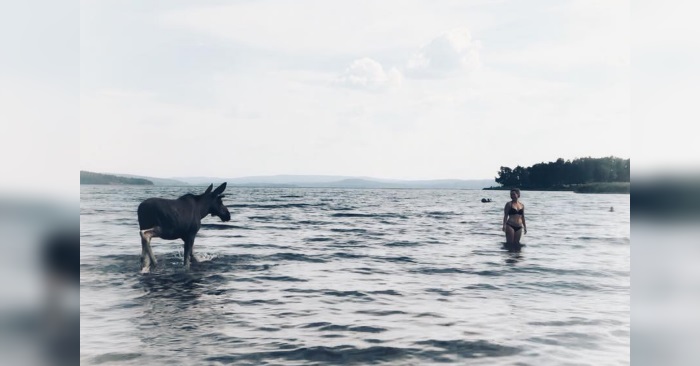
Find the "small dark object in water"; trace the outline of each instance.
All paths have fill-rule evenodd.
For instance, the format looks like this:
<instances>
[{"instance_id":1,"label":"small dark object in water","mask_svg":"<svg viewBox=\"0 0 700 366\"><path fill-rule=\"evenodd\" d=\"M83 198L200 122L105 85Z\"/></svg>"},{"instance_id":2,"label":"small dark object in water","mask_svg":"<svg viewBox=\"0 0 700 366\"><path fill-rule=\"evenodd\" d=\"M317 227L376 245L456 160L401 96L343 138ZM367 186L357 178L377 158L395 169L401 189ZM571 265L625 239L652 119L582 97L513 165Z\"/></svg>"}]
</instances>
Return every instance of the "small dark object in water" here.
<instances>
[{"instance_id":1,"label":"small dark object in water","mask_svg":"<svg viewBox=\"0 0 700 366\"><path fill-rule=\"evenodd\" d=\"M157 237L169 240L182 239L184 243L184 266L189 268L190 262L195 260L193 253L193 246L196 235L201 226L201 220L208 215L217 216L223 221L230 221L230 213L222 201L223 193L227 183L225 182L212 191L213 184L209 186L205 192L199 195L187 194L175 199L148 198L139 205L137 210L142 247L141 262L141 269L143 273L149 272L151 264L155 267L157 263L150 245L151 238Z\"/></svg>"},{"instance_id":2,"label":"small dark object in water","mask_svg":"<svg viewBox=\"0 0 700 366\"><path fill-rule=\"evenodd\" d=\"M491 202L492 200L489 198L482 198L481 201L483 203Z\"/></svg>"},{"instance_id":3,"label":"small dark object in water","mask_svg":"<svg viewBox=\"0 0 700 366\"><path fill-rule=\"evenodd\" d=\"M609 212L614 212L614 208L611 206L609 210Z\"/></svg>"}]
</instances>

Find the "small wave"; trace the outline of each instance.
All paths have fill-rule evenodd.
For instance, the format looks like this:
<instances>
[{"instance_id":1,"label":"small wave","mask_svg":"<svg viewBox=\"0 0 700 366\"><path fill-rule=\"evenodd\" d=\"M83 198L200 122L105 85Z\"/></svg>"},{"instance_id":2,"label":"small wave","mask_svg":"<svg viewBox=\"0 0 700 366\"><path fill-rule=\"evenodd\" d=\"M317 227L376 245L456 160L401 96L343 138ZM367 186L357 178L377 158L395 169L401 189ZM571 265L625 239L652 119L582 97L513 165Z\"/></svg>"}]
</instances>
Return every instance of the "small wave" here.
<instances>
[{"instance_id":1,"label":"small wave","mask_svg":"<svg viewBox=\"0 0 700 366\"><path fill-rule=\"evenodd\" d=\"M389 273L376 269L378 268L359 267L361 268L357 268L350 270L351 272L366 275L373 275L371 276L378 275L385 275Z\"/></svg>"},{"instance_id":2,"label":"small wave","mask_svg":"<svg viewBox=\"0 0 700 366\"><path fill-rule=\"evenodd\" d=\"M262 229L281 230L299 230L302 228L298 226L276 226L268 225L267 226L263 226L259 227Z\"/></svg>"},{"instance_id":3,"label":"small wave","mask_svg":"<svg viewBox=\"0 0 700 366\"><path fill-rule=\"evenodd\" d=\"M394 310L390 311L369 310L359 310L361 311L356 311L357 314L362 314L378 316L403 315L407 314L406 312Z\"/></svg>"},{"instance_id":4,"label":"small wave","mask_svg":"<svg viewBox=\"0 0 700 366\"><path fill-rule=\"evenodd\" d=\"M517 273L552 274L558 276L570 276L593 277L607 277L610 275L607 273L602 271L598 271L582 269L567 269L553 268L537 266L530 266L526 267L515 267L510 270Z\"/></svg>"},{"instance_id":5,"label":"small wave","mask_svg":"<svg viewBox=\"0 0 700 366\"><path fill-rule=\"evenodd\" d=\"M332 211L351 211L356 209L356 207L348 206L335 206L327 208Z\"/></svg>"},{"instance_id":6,"label":"small wave","mask_svg":"<svg viewBox=\"0 0 700 366\"><path fill-rule=\"evenodd\" d=\"M372 214L352 213L337 213L330 215L333 217L353 217L351 218L364 217L370 218L379 217L376 215Z\"/></svg>"},{"instance_id":7,"label":"small wave","mask_svg":"<svg viewBox=\"0 0 700 366\"><path fill-rule=\"evenodd\" d=\"M501 276L503 274L501 271L487 270L482 270L484 271L479 271L473 272L476 274L480 276L493 277Z\"/></svg>"},{"instance_id":8,"label":"small wave","mask_svg":"<svg viewBox=\"0 0 700 366\"><path fill-rule=\"evenodd\" d=\"M425 313L421 313L414 315L414 318L443 318L443 316L439 314L430 312L423 312Z\"/></svg>"},{"instance_id":9,"label":"small wave","mask_svg":"<svg viewBox=\"0 0 700 366\"><path fill-rule=\"evenodd\" d=\"M475 250L471 251L472 256L473 255L482 256L492 257L495 253L503 253L499 250L494 250L496 249L492 250Z\"/></svg>"},{"instance_id":10,"label":"small wave","mask_svg":"<svg viewBox=\"0 0 700 366\"><path fill-rule=\"evenodd\" d=\"M133 360L142 356L142 353L106 353L93 358L93 364L101 364L111 362L121 362Z\"/></svg>"},{"instance_id":11,"label":"small wave","mask_svg":"<svg viewBox=\"0 0 700 366\"><path fill-rule=\"evenodd\" d=\"M325 322L313 322L315 323L310 323L299 326L301 328L319 328L327 326L332 324L333 323Z\"/></svg>"},{"instance_id":12,"label":"small wave","mask_svg":"<svg viewBox=\"0 0 700 366\"><path fill-rule=\"evenodd\" d=\"M425 212L425 215L429 217L436 218L441 218L454 216L458 215L457 213L450 211L427 211L429 212Z\"/></svg>"},{"instance_id":13,"label":"small wave","mask_svg":"<svg viewBox=\"0 0 700 366\"><path fill-rule=\"evenodd\" d=\"M248 300L247 301L241 300L231 300L233 299L226 301L226 303L233 303L242 306L249 306L270 305L282 305L282 303L278 301L274 300L266 300L262 299Z\"/></svg>"},{"instance_id":14,"label":"small wave","mask_svg":"<svg viewBox=\"0 0 700 366\"><path fill-rule=\"evenodd\" d=\"M267 257L268 260L279 261L299 261L317 263L322 263L326 262L325 260L302 254L294 253L277 253Z\"/></svg>"},{"instance_id":15,"label":"small wave","mask_svg":"<svg viewBox=\"0 0 700 366\"><path fill-rule=\"evenodd\" d=\"M330 230L334 232L347 233L367 233L368 231L364 229L360 229L352 228L354 229L336 228L331 228Z\"/></svg>"},{"instance_id":16,"label":"small wave","mask_svg":"<svg viewBox=\"0 0 700 366\"><path fill-rule=\"evenodd\" d=\"M379 333L384 332L387 330L385 328L381 328L369 326L354 326L356 327L351 327L350 326L349 331L355 332L372 333Z\"/></svg>"},{"instance_id":17,"label":"small wave","mask_svg":"<svg viewBox=\"0 0 700 366\"><path fill-rule=\"evenodd\" d=\"M408 351L400 348L376 346L365 348L358 348L351 346L344 346L330 347L319 346L315 347L304 347L286 351L257 352L244 354L208 357L206 361L226 363L238 363L242 361L252 361L257 364L261 363L261 360L278 359L288 361L307 361L319 363L338 364L365 364L397 360L408 356Z\"/></svg>"},{"instance_id":18,"label":"small wave","mask_svg":"<svg viewBox=\"0 0 700 366\"><path fill-rule=\"evenodd\" d=\"M135 226L138 224L136 220L131 218L123 218L121 219L116 219L112 220L112 222L118 225L133 226L131 225Z\"/></svg>"},{"instance_id":19,"label":"small wave","mask_svg":"<svg viewBox=\"0 0 700 366\"><path fill-rule=\"evenodd\" d=\"M305 241L310 242L323 242L335 240L333 238L321 237L315 237L313 238L308 238L304 239Z\"/></svg>"},{"instance_id":20,"label":"small wave","mask_svg":"<svg viewBox=\"0 0 700 366\"><path fill-rule=\"evenodd\" d=\"M424 291L431 293L436 293L443 296L451 296L453 291L451 291L435 288L429 288L431 289L427 289Z\"/></svg>"},{"instance_id":21,"label":"small wave","mask_svg":"<svg viewBox=\"0 0 700 366\"><path fill-rule=\"evenodd\" d=\"M345 248L349 248L347 247L354 248L363 248L368 246L364 243L364 242L356 240L348 240L344 242L333 242L335 243L328 245L332 247Z\"/></svg>"},{"instance_id":22,"label":"small wave","mask_svg":"<svg viewBox=\"0 0 700 366\"><path fill-rule=\"evenodd\" d=\"M260 327L255 330L266 332L276 332L281 330L281 328L273 327Z\"/></svg>"},{"instance_id":23,"label":"small wave","mask_svg":"<svg viewBox=\"0 0 700 366\"><path fill-rule=\"evenodd\" d=\"M560 333L556 333L546 337L531 337L526 340L530 342L549 345L562 346L569 348L582 349L595 349L599 348L598 341L600 337L591 333L567 332Z\"/></svg>"},{"instance_id":24,"label":"small wave","mask_svg":"<svg viewBox=\"0 0 700 366\"><path fill-rule=\"evenodd\" d=\"M488 284L474 284L476 285L471 285L464 287L464 289L471 290L487 290L492 291L492 290L496 291L500 291L501 289L500 287Z\"/></svg>"},{"instance_id":25,"label":"small wave","mask_svg":"<svg viewBox=\"0 0 700 366\"><path fill-rule=\"evenodd\" d=\"M617 245L621 245L626 246L630 244L630 238L628 237L600 237L601 242L608 244Z\"/></svg>"},{"instance_id":26,"label":"small wave","mask_svg":"<svg viewBox=\"0 0 700 366\"><path fill-rule=\"evenodd\" d=\"M565 327L582 325L587 326L597 326L603 323L601 320L594 320L582 318L571 318L570 320L562 321L556 321L534 322L530 322L527 324L538 326L558 326Z\"/></svg>"},{"instance_id":27,"label":"small wave","mask_svg":"<svg viewBox=\"0 0 700 366\"><path fill-rule=\"evenodd\" d=\"M297 278L289 276L257 276L259 277L255 277L255 279L262 280L271 281L292 282L308 282L308 280L302 279Z\"/></svg>"},{"instance_id":28,"label":"small wave","mask_svg":"<svg viewBox=\"0 0 700 366\"><path fill-rule=\"evenodd\" d=\"M398 292L394 290L380 290L376 291L373 291L369 292L370 294L385 295L397 296L401 296L402 295Z\"/></svg>"},{"instance_id":29,"label":"small wave","mask_svg":"<svg viewBox=\"0 0 700 366\"><path fill-rule=\"evenodd\" d=\"M297 222L297 223L303 225L318 225L318 226L322 225L326 225L333 224L333 222L326 221L310 220L302 220Z\"/></svg>"},{"instance_id":30,"label":"small wave","mask_svg":"<svg viewBox=\"0 0 700 366\"><path fill-rule=\"evenodd\" d=\"M580 291L600 291L599 287L586 284L578 282L556 281L550 281L548 282L532 282L527 284L536 287L555 290L560 289L564 289Z\"/></svg>"},{"instance_id":31,"label":"small wave","mask_svg":"<svg viewBox=\"0 0 700 366\"><path fill-rule=\"evenodd\" d=\"M316 328L323 332L344 332L346 331L350 332L371 333L379 333L387 331L383 328L363 326L340 325L328 323L313 323L302 328Z\"/></svg>"},{"instance_id":32,"label":"small wave","mask_svg":"<svg viewBox=\"0 0 700 366\"><path fill-rule=\"evenodd\" d=\"M228 225L227 224L228 228L232 229L249 230L255 230L255 228L248 227L244 226L232 225Z\"/></svg>"},{"instance_id":33,"label":"small wave","mask_svg":"<svg viewBox=\"0 0 700 366\"><path fill-rule=\"evenodd\" d=\"M355 259L365 258L367 257L366 255L362 255L350 253L342 252L336 252L330 257L335 258Z\"/></svg>"},{"instance_id":34,"label":"small wave","mask_svg":"<svg viewBox=\"0 0 700 366\"><path fill-rule=\"evenodd\" d=\"M335 213L330 216L335 217L343 218L342 217L356 218L360 217L361 218L393 218L408 219L408 217L403 215L398 214L386 213L371 214L359 213Z\"/></svg>"},{"instance_id":35,"label":"small wave","mask_svg":"<svg viewBox=\"0 0 700 366\"><path fill-rule=\"evenodd\" d=\"M321 291L318 290L310 289L289 288L281 290L284 292L298 293L305 294L317 293Z\"/></svg>"},{"instance_id":36,"label":"small wave","mask_svg":"<svg viewBox=\"0 0 700 366\"><path fill-rule=\"evenodd\" d=\"M454 274L452 273L460 274L464 274L473 273L470 271L457 268L444 268L424 267L426 268L421 268L414 270L410 271L414 273L427 274Z\"/></svg>"},{"instance_id":37,"label":"small wave","mask_svg":"<svg viewBox=\"0 0 700 366\"><path fill-rule=\"evenodd\" d=\"M396 262L407 263L415 263L415 261L410 257L404 256L401 256L397 257L378 257L375 259L382 261Z\"/></svg>"},{"instance_id":38,"label":"small wave","mask_svg":"<svg viewBox=\"0 0 700 366\"><path fill-rule=\"evenodd\" d=\"M454 356L462 358L497 357L511 356L519 353L522 351L520 348L501 345L482 340L475 341L453 340L446 341L440 340L416 341L417 345L424 347L432 347L439 350L429 350L420 352L421 356L433 359L437 357Z\"/></svg>"},{"instance_id":39,"label":"small wave","mask_svg":"<svg viewBox=\"0 0 700 366\"><path fill-rule=\"evenodd\" d=\"M297 203L290 203L286 204L234 204L226 205L227 208L242 208L265 209L275 209L296 208L303 208L313 206L325 206L325 204L319 204Z\"/></svg>"},{"instance_id":40,"label":"small wave","mask_svg":"<svg viewBox=\"0 0 700 366\"><path fill-rule=\"evenodd\" d=\"M224 238L244 238L247 236L239 234L234 234L236 235L217 235L217 237Z\"/></svg>"},{"instance_id":41,"label":"small wave","mask_svg":"<svg viewBox=\"0 0 700 366\"><path fill-rule=\"evenodd\" d=\"M248 216L249 221L250 220L259 221L263 221L267 222L275 220L276 222L276 218L273 216Z\"/></svg>"},{"instance_id":42,"label":"small wave","mask_svg":"<svg viewBox=\"0 0 700 366\"><path fill-rule=\"evenodd\" d=\"M237 244L236 246L240 248L244 248L263 249L276 249L281 250L286 249L290 249L290 247L288 246L283 246L272 244L265 244L251 243L248 243L244 244Z\"/></svg>"},{"instance_id":43,"label":"small wave","mask_svg":"<svg viewBox=\"0 0 700 366\"><path fill-rule=\"evenodd\" d=\"M412 247L421 245L421 244L417 242L405 241L394 241L396 242L392 242L384 244L384 246L393 247Z\"/></svg>"},{"instance_id":44,"label":"small wave","mask_svg":"<svg viewBox=\"0 0 700 366\"><path fill-rule=\"evenodd\" d=\"M251 262L260 260L259 256L247 254L235 255L223 255L219 254L213 256L211 259L199 262L194 264L190 271L194 271L204 273L238 273L242 271L264 271L269 269L271 265L269 264L261 264L251 263ZM178 260L178 268L181 268L181 259ZM197 256L197 252L195 252L195 256Z\"/></svg>"},{"instance_id":45,"label":"small wave","mask_svg":"<svg viewBox=\"0 0 700 366\"><path fill-rule=\"evenodd\" d=\"M360 298L368 300L372 300L372 298L368 295L358 291L341 291L329 290L331 291L326 291L322 293L325 295L339 297L347 297Z\"/></svg>"},{"instance_id":46,"label":"small wave","mask_svg":"<svg viewBox=\"0 0 700 366\"><path fill-rule=\"evenodd\" d=\"M215 289L213 290L209 290L204 292L205 295L214 296L220 296L227 293L227 290L223 289Z\"/></svg>"}]
</instances>

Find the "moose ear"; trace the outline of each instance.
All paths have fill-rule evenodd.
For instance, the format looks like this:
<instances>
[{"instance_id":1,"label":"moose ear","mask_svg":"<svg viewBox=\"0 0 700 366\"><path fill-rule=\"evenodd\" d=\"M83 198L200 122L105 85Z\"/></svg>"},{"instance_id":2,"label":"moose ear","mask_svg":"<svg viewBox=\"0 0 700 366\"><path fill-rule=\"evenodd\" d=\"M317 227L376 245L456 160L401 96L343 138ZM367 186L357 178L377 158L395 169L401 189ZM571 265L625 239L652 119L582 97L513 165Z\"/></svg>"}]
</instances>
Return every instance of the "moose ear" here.
<instances>
[{"instance_id":1,"label":"moose ear","mask_svg":"<svg viewBox=\"0 0 700 366\"><path fill-rule=\"evenodd\" d=\"M204 193L205 195L211 192L213 188L213 184L210 184L210 185L206 190Z\"/></svg>"},{"instance_id":2,"label":"moose ear","mask_svg":"<svg viewBox=\"0 0 700 366\"><path fill-rule=\"evenodd\" d=\"M227 184L228 183L224 182L218 187L214 190L213 194L216 196L220 195L225 189Z\"/></svg>"}]
</instances>

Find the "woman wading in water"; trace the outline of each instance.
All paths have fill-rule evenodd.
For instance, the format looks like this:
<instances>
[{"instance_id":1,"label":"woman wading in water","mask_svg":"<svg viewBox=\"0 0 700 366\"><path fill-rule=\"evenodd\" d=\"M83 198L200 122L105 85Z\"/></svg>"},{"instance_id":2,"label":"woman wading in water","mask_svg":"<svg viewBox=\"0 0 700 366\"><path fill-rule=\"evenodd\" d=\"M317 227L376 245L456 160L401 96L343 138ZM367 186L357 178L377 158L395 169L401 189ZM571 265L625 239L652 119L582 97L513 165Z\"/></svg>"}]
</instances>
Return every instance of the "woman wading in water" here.
<instances>
[{"instance_id":1,"label":"woman wading in water","mask_svg":"<svg viewBox=\"0 0 700 366\"><path fill-rule=\"evenodd\" d=\"M522 234L527 232L524 210L524 205L519 201L520 195L520 189L515 188L510 191L511 202L506 203L504 210L503 225L502 229L506 235L506 249L511 250L521 248L520 240Z\"/></svg>"}]
</instances>

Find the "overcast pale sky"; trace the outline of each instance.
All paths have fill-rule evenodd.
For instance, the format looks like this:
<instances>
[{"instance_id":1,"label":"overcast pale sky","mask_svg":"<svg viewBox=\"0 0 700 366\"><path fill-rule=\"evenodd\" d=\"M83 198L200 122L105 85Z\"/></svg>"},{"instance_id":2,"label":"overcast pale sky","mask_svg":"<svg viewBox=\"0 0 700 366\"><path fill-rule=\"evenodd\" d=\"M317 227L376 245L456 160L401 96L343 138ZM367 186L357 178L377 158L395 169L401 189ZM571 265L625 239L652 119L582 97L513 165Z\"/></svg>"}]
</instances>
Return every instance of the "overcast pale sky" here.
<instances>
[{"instance_id":1,"label":"overcast pale sky","mask_svg":"<svg viewBox=\"0 0 700 366\"><path fill-rule=\"evenodd\" d=\"M631 150L630 101L630 2L625 0L458 1L165 1L81 0L80 39L80 169L93 171L138 174L159 177L186 176L239 177L253 175L296 174L351 175L401 179L493 178L501 166L528 166L561 158L616 156L629 159Z\"/></svg>"}]
</instances>

